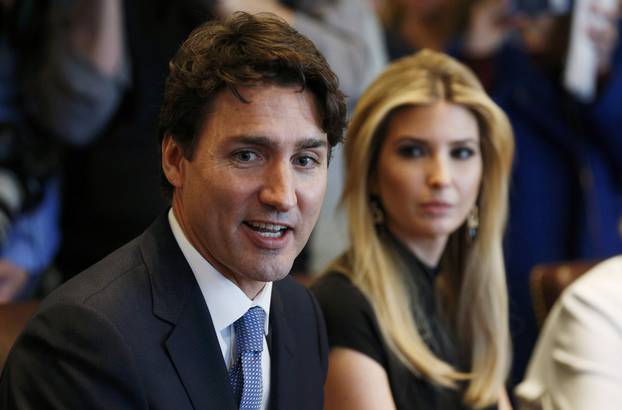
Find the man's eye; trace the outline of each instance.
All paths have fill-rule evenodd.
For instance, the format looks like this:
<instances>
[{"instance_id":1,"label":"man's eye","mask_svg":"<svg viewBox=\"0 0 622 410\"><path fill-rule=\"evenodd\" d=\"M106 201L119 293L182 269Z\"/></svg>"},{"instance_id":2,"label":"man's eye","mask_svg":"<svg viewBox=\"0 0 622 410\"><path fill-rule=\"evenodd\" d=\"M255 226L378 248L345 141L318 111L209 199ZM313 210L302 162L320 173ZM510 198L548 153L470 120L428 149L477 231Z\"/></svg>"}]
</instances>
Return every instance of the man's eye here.
<instances>
[{"instance_id":1,"label":"man's eye","mask_svg":"<svg viewBox=\"0 0 622 410\"><path fill-rule=\"evenodd\" d=\"M295 159L295 165L307 168L305 167L311 167L319 163L319 161L312 157L311 156L303 155L304 156L300 156Z\"/></svg>"},{"instance_id":2,"label":"man's eye","mask_svg":"<svg viewBox=\"0 0 622 410\"><path fill-rule=\"evenodd\" d=\"M425 151L424 147L417 145L411 145L407 146L403 146L399 148L398 152L400 156L407 158L417 158L421 157L425 155Z\"/></svg>"},{"instance_id":3,"label":"man's eye","mask_svg":"<svg viewBox=\"0 0 622 410\"><path fill-rule=\"evenodd\" d=\"M456 159L460 159L462 160L467 159L471 157L475 154L475 150L471 148L467 147L460 147L452 150L451 153L452 157Z\"/></svg>"},{"instance_id":4,"label":"man's eye","mask_svg":"<svg viewBox=\"0 0 622 410\"><path fill-rule=\"evenodd\" d=\"M258 155L255 152L251 151L243 150L245 151L239 151L234 154L234 157L237 161L242 162L249 162L258 159Z\"/></svg>"}]
</instances>

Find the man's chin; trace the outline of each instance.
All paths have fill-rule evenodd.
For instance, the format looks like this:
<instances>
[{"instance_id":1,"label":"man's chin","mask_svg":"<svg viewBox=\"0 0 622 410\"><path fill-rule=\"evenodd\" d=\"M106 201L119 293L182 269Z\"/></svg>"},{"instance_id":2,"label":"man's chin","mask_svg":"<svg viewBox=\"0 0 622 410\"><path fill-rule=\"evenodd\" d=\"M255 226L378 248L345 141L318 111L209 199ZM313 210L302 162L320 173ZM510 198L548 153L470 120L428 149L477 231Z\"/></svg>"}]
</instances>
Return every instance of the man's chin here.
<instances>
[{"instance_id":1,"label":"man's chin","mask_svg":"<svg viewBox=\"0 0 622 410\"><path fill-rule=\"evenodd\" d=\"M285 271L278 270L280 271L264 272L257 272L257 274L253 279L263 282L273 282L278 281L285 278L289 273L289 270Z\"/></svg>"},{"instance_id":2,"label":"man's chin","mask_svg":"<svg viewBox=\"0 0 622 410\"><path fill-rule=\"evenodd\" d=\"M299 253L296 248L289 248L276 251L268 252L251 248L240 249L239 254L244 257L234 261L229 266L231 271L236 272L241 276L254 281L263 282L272 282L280 280L286 277L290 272L295 260Z\"/></svg>"}]
</instances>

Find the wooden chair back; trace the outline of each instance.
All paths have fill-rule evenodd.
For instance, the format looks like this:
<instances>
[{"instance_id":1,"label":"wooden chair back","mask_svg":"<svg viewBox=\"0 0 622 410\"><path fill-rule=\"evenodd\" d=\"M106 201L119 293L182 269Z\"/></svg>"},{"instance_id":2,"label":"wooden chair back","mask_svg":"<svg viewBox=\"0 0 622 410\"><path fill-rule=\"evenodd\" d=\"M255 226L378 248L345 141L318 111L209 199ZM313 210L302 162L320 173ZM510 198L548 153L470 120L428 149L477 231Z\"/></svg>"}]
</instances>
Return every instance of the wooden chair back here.
<instances>
[{"instance_id":1,"label":"wooden chair back","mask_svg":"<svg viewBox=\"0 0 622 410\"><path fill-rule=\"evenodd\" d=\"M598 263L601 262L596 260L588 261L570 261L555 263L538 265L533 268L530 274L530 288L535 315L538 322L538 327L542 326L549 312L558 298L566 287Z\"/></svg>"},{"instance_id":2,"label":"wooden chair back","mask_svg":"<svg viewBox=\"0 0 622 410\"><path fill-rule=\"evenodd\" d=\"M9 352L13 344L30 318L32 317L38 305L39 301L24 302L4 304L0 304L0 371L5 362Z\"/></svg>"}]
</instances>

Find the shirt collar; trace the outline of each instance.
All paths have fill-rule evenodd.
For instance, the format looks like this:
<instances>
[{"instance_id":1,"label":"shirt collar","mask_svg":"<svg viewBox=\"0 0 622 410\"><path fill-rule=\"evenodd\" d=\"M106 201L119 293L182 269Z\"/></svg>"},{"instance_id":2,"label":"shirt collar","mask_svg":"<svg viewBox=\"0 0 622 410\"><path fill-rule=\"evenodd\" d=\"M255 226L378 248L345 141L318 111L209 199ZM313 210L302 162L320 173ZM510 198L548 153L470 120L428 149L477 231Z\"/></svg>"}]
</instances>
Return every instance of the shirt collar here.
<instances>
[{"instance_id":1,"label":"shirt collar","mask_svg":"<svg viewBox=\"0 0 622 410\"><path fill-rule=\"evenodd\" d=\"M168 218L173 234L197 281L209 310L215 329L219 333L230 326L238 319L244 315L249 308L256 306L261 307L265 312L264 334L268 334L268 328L272 287L272 282L268 282L254 299L250 299L238 286L215 269L198 251L188 240L177 220L171 207L168 214Z\"/></svg>"}]
</instances>

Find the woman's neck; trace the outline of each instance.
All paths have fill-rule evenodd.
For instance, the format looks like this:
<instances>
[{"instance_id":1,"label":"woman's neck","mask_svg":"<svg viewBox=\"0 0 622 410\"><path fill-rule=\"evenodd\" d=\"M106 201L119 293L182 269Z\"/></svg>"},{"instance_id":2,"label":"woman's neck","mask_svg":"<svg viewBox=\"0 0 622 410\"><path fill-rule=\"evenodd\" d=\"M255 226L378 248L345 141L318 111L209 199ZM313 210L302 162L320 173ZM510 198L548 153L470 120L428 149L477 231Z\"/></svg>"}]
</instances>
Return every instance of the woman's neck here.
<instances>
[{"instance_id":1,"label":"woman's neck","mask_svg":"<svg viewBox=\"0 0 622 410\"><path fill-rule=\"evenodd\" d=\"M421 262L430 267L438 267L442 255L445 249L448 238L448 236L424 237L419 237L415 238L411 237L407 237L394 230L391 230L392 234L410 250Z\"/></svg>"}]
</instances>

